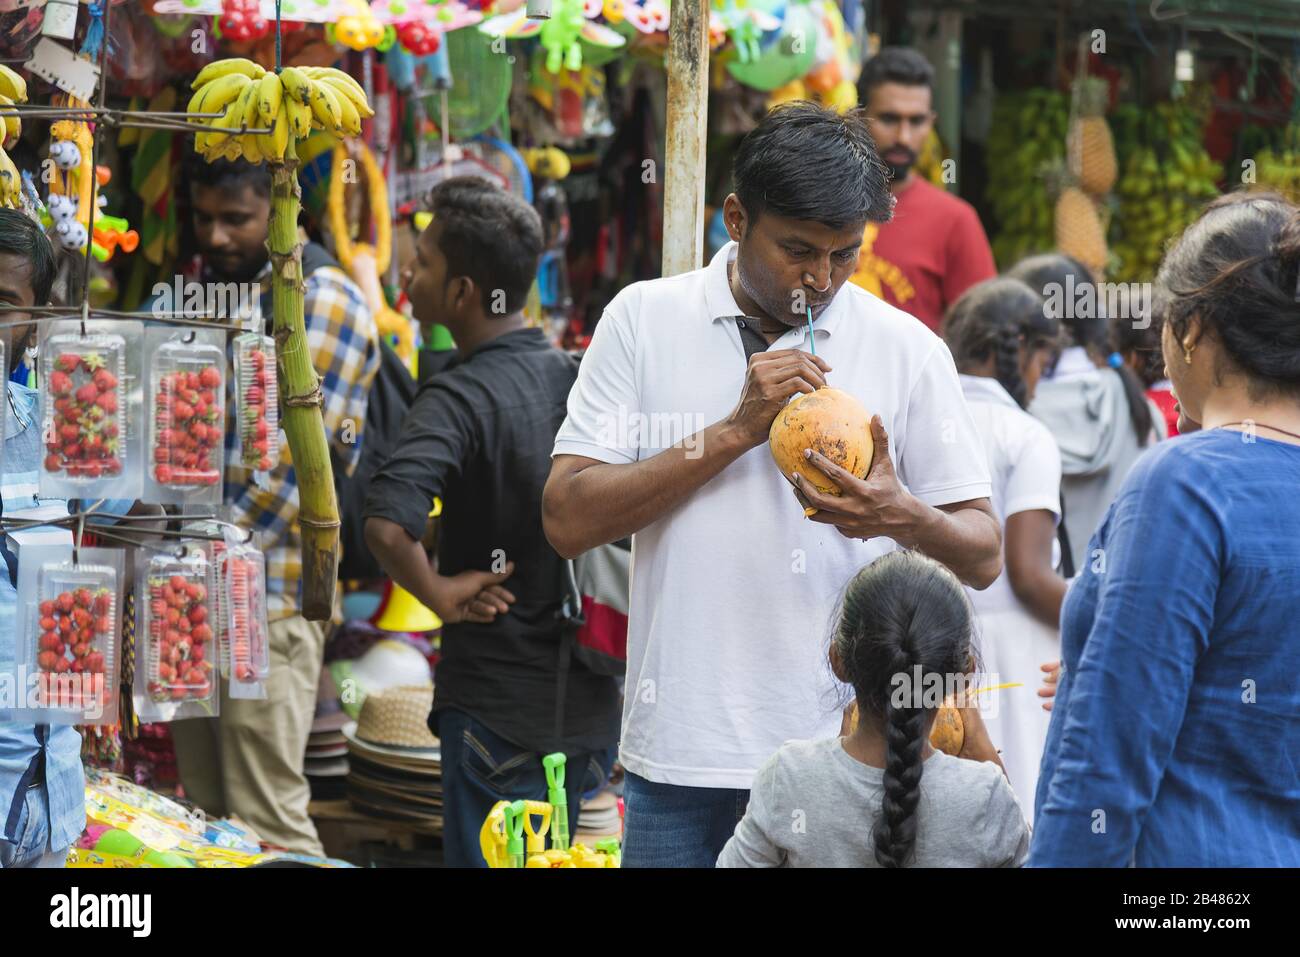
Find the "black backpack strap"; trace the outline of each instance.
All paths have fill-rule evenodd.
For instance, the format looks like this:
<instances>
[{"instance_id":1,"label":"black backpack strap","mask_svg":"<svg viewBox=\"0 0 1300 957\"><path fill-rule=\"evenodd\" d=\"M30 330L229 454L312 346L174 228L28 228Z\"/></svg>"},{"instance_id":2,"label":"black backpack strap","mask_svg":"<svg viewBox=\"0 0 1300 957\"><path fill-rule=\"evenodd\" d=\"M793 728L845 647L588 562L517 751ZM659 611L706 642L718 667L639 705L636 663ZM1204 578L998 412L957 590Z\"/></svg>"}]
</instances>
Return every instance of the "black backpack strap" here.
<instances>
[{"instance_id":1,"label":"black backpack strap","mask_svg":"<svg viewBox=\"0 0 1300 957\"><path fill-rule=\"evenodd\" d=\"M1061 576L1067 580L1075 576L1075 570L1070 541L1066 524L1066 515L1064 493L1060 492L1060 520L1058 526L1058 538L1062 552L1061 565Z\"/></svg>"}]
</instances>

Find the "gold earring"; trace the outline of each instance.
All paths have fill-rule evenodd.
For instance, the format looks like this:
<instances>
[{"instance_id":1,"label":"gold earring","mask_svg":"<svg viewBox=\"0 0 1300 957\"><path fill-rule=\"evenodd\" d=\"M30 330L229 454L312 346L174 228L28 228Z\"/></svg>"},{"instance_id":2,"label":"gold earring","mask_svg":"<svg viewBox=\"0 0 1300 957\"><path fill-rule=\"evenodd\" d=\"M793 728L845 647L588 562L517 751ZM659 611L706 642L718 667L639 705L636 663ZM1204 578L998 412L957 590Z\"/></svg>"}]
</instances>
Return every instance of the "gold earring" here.
<instances>
[{"instance_id":1,"label":"gold earring","mask_svg":"<svg viewBox=\"0 0 1300 957\"><path fill-rule=\"evenodd\" d=\"M1185 346L1185 354L1184 356L1186 364L1191 364L1192 360L1192 353L1195 347L1194 346L1189 348Z\"/></svg>"}]
</instances>

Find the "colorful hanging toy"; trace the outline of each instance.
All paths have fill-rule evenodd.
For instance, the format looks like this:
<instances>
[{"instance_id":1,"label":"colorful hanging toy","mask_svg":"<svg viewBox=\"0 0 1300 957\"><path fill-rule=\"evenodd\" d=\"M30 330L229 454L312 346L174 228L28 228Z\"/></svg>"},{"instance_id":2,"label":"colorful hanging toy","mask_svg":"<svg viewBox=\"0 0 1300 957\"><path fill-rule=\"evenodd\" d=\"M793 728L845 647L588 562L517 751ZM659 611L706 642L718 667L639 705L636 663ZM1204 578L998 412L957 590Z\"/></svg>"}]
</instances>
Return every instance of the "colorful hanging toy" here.
<instances>
[{"instance_id":1,"label":"colorful hanging toy","mask_svg":"<svg viewBox=\"0 0 1300 957\"><path fill-rule=\"evenodd\" d=\"M8 208L19 208L22 200L22 179L20 173L4 150L13 146L21 136L21 122L14 105L27 102L27 89L25 79L7 66L0 64L0 108L11 114L3 116L3 146L0 150L0 204Z\"/></svg>"},{"instance_id":2,"label":"colorful hanging toy","mask_svg":"<svg viewBox=\"0 0 1300 957\"><path fill-rule=\"evenodd\" d=\"M547 52L545 63L548 73L557 74L563 69L573 71L580 70L583 64L582 41L607 49L616 49L625 45L627 39L608 27L589 21L601 13L604 5L601 0L556 0L549 20L529 20L524 8L492 18L479 26L480 31L495 38L524 39L537 36Z\"/></svg>"},{"instance_id":3,"label":"colorful hanging toy","mask_svg":"<svg viewBox=\"0 0 1300 957\"><path fill-rule=\"evenodd\" d=\"M459 0L447 0L431 3L420 0L375 0L370 9L377 19L395 27L397 41L408 51L417 56L431 55L440 48L442 34L480 23L483 18L481 11L472 8Z\"/></svg>"},{"instance_id":4,"label":"colorful hanging toy","mask_svg":"<svg viewBox=\"0 0 1300 957\"><path fill-rule=\"evenodd\" d=\"M261 12L258 0L223 0L221 14L218 20L219 36L237 42L248 42L260 39L268 35L272 29L272 24Z\"/></svg>"},{"instance_id":5,"label":"colorful hanging toy","mask_svg":"<svg viewBox=\"0 0 1300 957\"><path fill-rule=\"evenodd\" d=\"M348 0L346 6L350 11L326 29L327 39L335 41L354 51L362 51L373 48L384 50L393 42L394 33L390 28L386 28L374 14L365 0Z\"/></svg>"}]
</instances>

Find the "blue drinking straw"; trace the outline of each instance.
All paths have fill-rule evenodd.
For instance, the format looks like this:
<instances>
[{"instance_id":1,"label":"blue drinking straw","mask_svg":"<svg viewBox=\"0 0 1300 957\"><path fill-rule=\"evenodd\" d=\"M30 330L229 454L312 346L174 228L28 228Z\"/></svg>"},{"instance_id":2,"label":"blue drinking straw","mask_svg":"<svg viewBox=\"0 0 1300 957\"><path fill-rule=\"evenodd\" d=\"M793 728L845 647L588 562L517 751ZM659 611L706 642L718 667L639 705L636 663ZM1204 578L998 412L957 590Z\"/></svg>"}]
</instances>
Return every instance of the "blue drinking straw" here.
<instances>
[{"instance_id":1,"label":"blue drinking straw","mask_svg":"<svg viewBox=\"0 0 1300 957\"><path fill-rule=\"evenodd\" d=\"M813 320L811 311L811 307L806 307L808 324L810 352L814 357L816 356L814 331L813 326Z\"/></svg>"}]
</instances>

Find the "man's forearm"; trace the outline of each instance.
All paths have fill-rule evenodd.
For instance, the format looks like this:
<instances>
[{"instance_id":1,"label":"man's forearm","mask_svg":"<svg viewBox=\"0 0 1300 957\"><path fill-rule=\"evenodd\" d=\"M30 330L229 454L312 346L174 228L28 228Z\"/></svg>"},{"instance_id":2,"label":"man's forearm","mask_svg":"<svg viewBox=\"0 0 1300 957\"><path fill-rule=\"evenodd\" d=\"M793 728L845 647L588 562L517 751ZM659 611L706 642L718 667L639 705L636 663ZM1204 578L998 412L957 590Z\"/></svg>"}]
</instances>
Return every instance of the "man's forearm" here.
<instances>
[{"instance_id":1,"label":"man's forearm","mask_svg":"<svg viewBox=\"0 0 1300 957\"><path fill-rule=\"evenodd\" d=\"M738 430L723 421L708 427L689 440L642 461L625 464L596 463L574 472L553 473L547 484L543 501L543 522L548 539L562 556L571 558L591 548L626 538L665 515L751 448Z\"/></svg>"},{"instance_id":2,"label":"man's forearm","mask_svg":"<svg viewBox=\"0 0 1300 957\"><path fill-rule=\"evenodd\" d=\"M365 523L365 536L367 544L378 563L395 583L410 593L422 604L441 616L439 578L421 544L411 538L400 525L383 518L368 518Z\"/></svg>"},{"instance_id":3,"label":"man's forearm","mask_svg":"<svg viewBox=\"0 0 1300 957\"><path fill-rule=\"evenodd\" d=\"M1001 531L993 516L977 508L969 507L950 512L927 505L913 498L910 507L916 512L911 534L899 540L899 544L916 549L948 567L963 583L980 590L989 586L1001 573Z\"/></svg>"}]
</instances>

